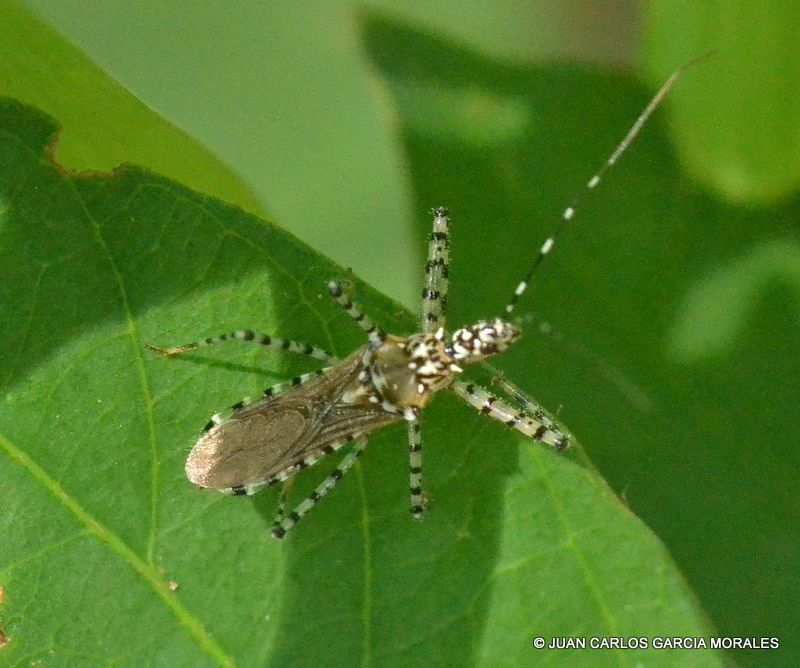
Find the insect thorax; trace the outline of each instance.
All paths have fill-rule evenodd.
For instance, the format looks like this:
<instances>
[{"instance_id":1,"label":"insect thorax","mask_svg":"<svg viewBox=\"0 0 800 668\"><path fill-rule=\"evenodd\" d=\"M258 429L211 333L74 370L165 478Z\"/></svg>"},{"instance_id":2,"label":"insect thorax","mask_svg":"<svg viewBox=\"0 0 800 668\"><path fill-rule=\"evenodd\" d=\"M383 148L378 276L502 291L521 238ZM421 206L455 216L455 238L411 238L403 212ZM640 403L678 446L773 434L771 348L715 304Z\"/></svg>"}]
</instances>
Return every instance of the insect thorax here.
<instances>
[{"instance_id":1,"label":"insect thorax","mask_svg":"<svg viewBox=\"0 0 800 668\"><path fill-rule=\"evenodd\" d=\"M433 333L419 333L406 338L388 335L377 347L367 349L364 355L363 390L368 393L367 385L373 397L370 401L380 401L388 411L403 412L413 419L419 409L423 409L436 392L450 385L462 370L461 365L475 363L506 349L519 338L519 330L514 324L499 319L492 321L481 321L472 326L459 329L452 335L445 334L443 328Z\"/></svg>"},{"instance_id":2,"label":"insect thorax","mask_svg":"<svg viewBox=\"0 0 800 668\"><path fill-rule=\"evenodd\" d=\"M442 338L433 333L420 333L407 338L393 336L389 336L377 347L367 353L369 367L374 387L384 401L400 409L422 409L437 391L451 384L455 374L461 371L447 351ZM412 415L417 411L412 410Z\"/></svg>"}]
</instances>

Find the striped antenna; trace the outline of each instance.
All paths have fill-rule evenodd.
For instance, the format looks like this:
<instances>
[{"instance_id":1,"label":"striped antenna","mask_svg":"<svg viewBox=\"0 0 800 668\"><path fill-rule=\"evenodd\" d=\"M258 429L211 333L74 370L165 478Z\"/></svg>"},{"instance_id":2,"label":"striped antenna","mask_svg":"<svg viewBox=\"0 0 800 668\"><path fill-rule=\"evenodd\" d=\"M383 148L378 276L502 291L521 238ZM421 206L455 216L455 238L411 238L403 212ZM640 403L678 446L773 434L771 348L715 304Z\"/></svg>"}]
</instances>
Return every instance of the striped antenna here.
<instances>
[{"instance_id":1,"label":"striped antenna","mask_svg":"<svg viewBox=\"0 0 800 668\"><path fill-rule=\"evenodd\" d=\"M634 123L624 138L601 167L588 182L585 188L586 192L590 191L598 185L607 171L612 167L633 141L653 112L661 103L677 79L688 69L717 52L712 51L697 58L677 69L666 81ZM505 309L507 313L511 313L514 309L518 300L526 290L531 279L545 258L552 249L558 236L566 225L574 217L578 207L580 197L576 197L564 211L552 234L547 238L541 247L538 254L524 278L517 286L511 299Z\"/></svg>"}]
</instances>

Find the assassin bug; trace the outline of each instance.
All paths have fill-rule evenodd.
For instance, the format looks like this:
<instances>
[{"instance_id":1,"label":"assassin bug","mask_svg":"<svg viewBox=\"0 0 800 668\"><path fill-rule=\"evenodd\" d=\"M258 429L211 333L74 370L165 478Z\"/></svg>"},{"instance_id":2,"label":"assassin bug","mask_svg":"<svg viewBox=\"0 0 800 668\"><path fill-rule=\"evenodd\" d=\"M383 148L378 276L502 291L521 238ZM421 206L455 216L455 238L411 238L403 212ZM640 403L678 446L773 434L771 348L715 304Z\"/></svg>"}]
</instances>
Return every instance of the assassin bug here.
<instances>
[{"instance_id":1,"label":"assassin bug","mask_svg":"<svg viewBox=\"0 0 800 668\"><path fill-rule=\"evenodd\" d=\"M271 535L279 540L342 479L367 445L369 434L379 428L403 420L407 422L410 458L410 491L412 516L419 519L424 514L426 498L422 488L422 442L419 419L422 410L439 390L447 389L484 414L560 451L570 446L569 435L554 423L545 410L519 393L510 383L498 378L498 386L518 404L517 409L481 387L458 379L463 367L480 362L507 349L519 339L521 329L512 322L499 318L481 321L447 334L446 323L449 259L449 212L443 208L434 209L421 311L421 332L407 337L388 335L350 301L340 281L331 281L327 287L333 299L356 321L368 337L368 343L342 361L315 347L244 330L171 349L147 347L166 357L227 341L249 342L310 356L325 362L329 366L267 389L262 395L239 402L229 413L214 415L190 453L185 468L189 480L199 486L237 495L252 494L263 486L284 483ZM292 476L352 442L350 450L333 472L292 511L286 514L286 496ZM698 60L681 67L667 80L602 167L588 182L585 189L592 190L627 148L680 74ZM560 221L543 245L505 309L510 314L536 271L553 246L559 233L575 214L577 199L564 211Z\"/></svg>"}]
</instances>

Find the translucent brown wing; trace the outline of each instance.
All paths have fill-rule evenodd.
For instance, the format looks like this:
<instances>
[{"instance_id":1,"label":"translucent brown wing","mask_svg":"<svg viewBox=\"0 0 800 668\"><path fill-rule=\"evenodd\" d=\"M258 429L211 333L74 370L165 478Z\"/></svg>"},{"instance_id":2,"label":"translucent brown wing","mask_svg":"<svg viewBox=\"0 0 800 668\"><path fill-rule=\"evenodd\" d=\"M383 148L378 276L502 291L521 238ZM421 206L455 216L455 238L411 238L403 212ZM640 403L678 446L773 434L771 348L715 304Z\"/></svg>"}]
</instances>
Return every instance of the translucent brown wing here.
<instances>
[{"instance_id":1,"label":"translucent brown wing","mask_svg":"<svg viewBox=\"0 0 800 668\"><path fill-rule=\"evenodd\" d=\"M186 474L192 482L202 487L220 490L243 490L249 493L253 487L273 483L312 463L358 435L367 434L380 427L401 420L402 416L370 403L347 404L340 400L345 392L358 386L358 376L363 368L364 347L318 377L275 397L269 397L238 410L229 418L214 426L198 440L187 459Z\"/></svg>"}]
</instances>

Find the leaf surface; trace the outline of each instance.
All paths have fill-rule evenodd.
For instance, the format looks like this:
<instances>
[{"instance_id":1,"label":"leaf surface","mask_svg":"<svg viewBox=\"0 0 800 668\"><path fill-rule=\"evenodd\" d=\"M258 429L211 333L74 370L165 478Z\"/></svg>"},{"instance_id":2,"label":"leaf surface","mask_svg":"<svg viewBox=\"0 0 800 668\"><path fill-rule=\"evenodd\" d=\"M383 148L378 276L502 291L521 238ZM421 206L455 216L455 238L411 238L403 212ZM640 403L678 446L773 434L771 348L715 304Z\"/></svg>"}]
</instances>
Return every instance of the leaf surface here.
<instances>
[{"instance_id":1,"label":"leaf surface","mask_svg":"<svg viewBox=\"0 0 800 668\"><path fill-rule=\"evenodd\" d=\"M546 655L531 646L533 636L632 636L708 634L700 613L661 544L579 459L560 456L489 421L448 395L425 413L425 477L432 508L420 524L408 517L406 433L400 424L377 433L355 470L280 544L267 536L277 496L273 489L246 501L194 489L183 477L186 450L210 414L312 365L311 360L279 357L232 344L170 361L147 354L143 344L171 345L246 326L308 342L342 356L362 343L362 334L324 292L327 281L347 274L271 224L135 166L104 175L77 175L58 169L45 152L57 133L52 120L30 108L6 100L0 108L0 201L2 205L2 360L4 397L0 407L1 497L4 539L0 548L0 582L6 591L1 620L11 640L0 655L6 665L46 659L49 665L281 666L286 665L526 665ZM585 665L719 665L710 651L606 650L582 654ZM415 319L365 286L358 285L358 301L391 332L410 333ZM292 493L301 499L334 465L333 459L302 474ZM564 651L545 656L552 665L574 665L574 655Z\"/></svg>"}]
</instances>

